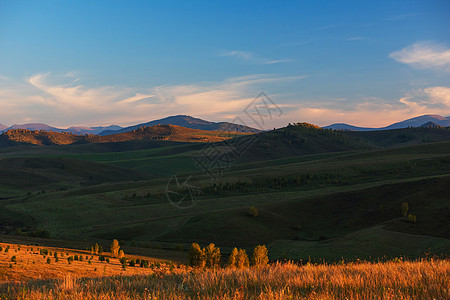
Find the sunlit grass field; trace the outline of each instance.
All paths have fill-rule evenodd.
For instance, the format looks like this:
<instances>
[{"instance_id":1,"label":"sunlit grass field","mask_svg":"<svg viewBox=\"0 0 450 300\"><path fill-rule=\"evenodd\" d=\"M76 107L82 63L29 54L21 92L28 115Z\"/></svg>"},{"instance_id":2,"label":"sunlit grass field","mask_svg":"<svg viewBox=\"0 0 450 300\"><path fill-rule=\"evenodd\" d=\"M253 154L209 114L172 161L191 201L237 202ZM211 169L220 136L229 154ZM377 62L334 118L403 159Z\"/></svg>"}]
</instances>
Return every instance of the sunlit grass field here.
<instances>
[{"instance_id":1,"label":"sunlit grass field","mask_svg":"<svg viewBox=\"0 0 450 300\"><path fill-rule=\"evenodd\" d=\"M124 275L108 277L92 276L81 278L69 275L59 280L37 280L16 284L0 284L0 299L448 299L450 295L450 286L449 282L450 264L449 260L429 260L405 261L400 260L374 263L365 262L344 264L307 264L302 266L291 263L276 263L264 267L240 269L193 270L176 271L166 270L145 275Z\"/></svg>"}]
</instances>

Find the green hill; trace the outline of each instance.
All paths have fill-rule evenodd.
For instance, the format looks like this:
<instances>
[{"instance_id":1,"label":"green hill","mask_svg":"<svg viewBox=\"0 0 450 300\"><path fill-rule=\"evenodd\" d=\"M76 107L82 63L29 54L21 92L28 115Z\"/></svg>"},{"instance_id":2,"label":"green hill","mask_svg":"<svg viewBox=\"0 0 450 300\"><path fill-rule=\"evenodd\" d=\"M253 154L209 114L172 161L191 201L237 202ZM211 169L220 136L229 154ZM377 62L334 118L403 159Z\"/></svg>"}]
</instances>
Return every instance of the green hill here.
<instances>
[{"instance_id":1,"label":"green hill","mask_svg":"<svg viewBox=\"0 0 450 300\"><path fill-rule=\"evenodd\" d=\"M325 130L304 123L269 132L243 136L213 144L185 143L166 141L127 141L115 143L83 144L60 146L14 146L0 149L0 215L1 233L28 234L45 231L52 237L64 240L95 241L107 245L115 237L125 244L168 249L187 247L194 241L203 244L214 242L226 253L235 246L251 249L255 244L267 244L272 258L317 259L361 258L402 255L415 256L425 253L449 253L450 237L449 229L450 143L445 128L404 129L380 134L369 132L357 133ZM205 150L218 150L231 158L221 175L213 180L196 164L198 158L205 155ZM193 201L186 187L173 190L173 175L182 183L188 178L193 188ZM416 222L409 222L402 214L402 202L408 202L409 212L416 217ZM397 139L399 134L411 134L414 138L407 141ZM255 206L259 213L257 217L249 216L250 206ZM179 198L168 197L167 190L180 193ZM182 199L183 195L189 196L177 206L172 205Z\"/></svg>"}]
</instances>

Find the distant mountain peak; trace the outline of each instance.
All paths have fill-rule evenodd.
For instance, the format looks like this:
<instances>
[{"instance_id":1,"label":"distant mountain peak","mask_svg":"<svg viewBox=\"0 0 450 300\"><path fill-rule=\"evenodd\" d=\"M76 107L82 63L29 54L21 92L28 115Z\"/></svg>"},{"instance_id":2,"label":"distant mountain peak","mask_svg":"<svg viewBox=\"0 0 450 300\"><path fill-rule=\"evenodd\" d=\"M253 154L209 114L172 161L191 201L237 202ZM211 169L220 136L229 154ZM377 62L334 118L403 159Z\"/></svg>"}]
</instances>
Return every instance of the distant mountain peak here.
<instances>
[{"instance_id":1,"label":"distant mountain peak","mask_svg":"<svg viewBox=\"0 0 450 300\"><path fill-rule=\"evenodd\" d=\"M421 125L420 127L431 128L439 128L443 127L435 123L430 121L431 122L427 122Z\"/></svg>"},{"instance_id":2,"label":"distant mountain peak","mask_svg":"<svg viewBox=\"0 0 450 300\"><path fill-rule=\"evenodd\" d=\"M260 130L246 126L242 125L225 122L214 122L208 121L198 118L187 115L175 115L160 119L123 128L119 130L105 130L99 134L103 136L132 131L141 127L150 127L156 125L174 125L192 129L212 131L228 131L248 133L255 133L260 132Z\"/></svg>"},{"instance_id":3,"label":"distant mountain peak","mask_svg":"<svg viewBox=\"0 0 450 300\"><path fill-rule=\"evenodd\" d=\"M398 129L410 127L424 127L422 126L428 123L431 123L441 127L446 127L450 126L450 117L443 117L439 115L434 114L425 115L419 116L402 121L394 123L388 126L380 128L369 128L359 127L343 123L338 123L323 127L326 129L345 130L363 131L382 130ZM429 124L427 125L433 125Z\"/></svg>"}]
</instances>

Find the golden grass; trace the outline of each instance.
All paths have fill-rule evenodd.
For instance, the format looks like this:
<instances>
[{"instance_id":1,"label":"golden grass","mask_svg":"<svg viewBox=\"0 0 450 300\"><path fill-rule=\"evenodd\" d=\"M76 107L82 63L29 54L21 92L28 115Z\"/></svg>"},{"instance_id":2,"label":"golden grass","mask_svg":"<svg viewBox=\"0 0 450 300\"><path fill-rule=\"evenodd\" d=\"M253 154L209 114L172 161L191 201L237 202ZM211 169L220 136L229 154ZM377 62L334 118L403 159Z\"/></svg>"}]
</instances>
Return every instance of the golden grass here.
<instances>
[{"instance_id":1,"label":"golden grass","mask_svg":"<svg viewBox=\"0 0 450 300\"><path fill-rule=\"evenodd\" d=\"M99 261L99 255L92 255L87 251L61 248L37 246L29 246L16 244L0 243L0 245L3 249L0 253L0 283L24 282L25 281L41 279L65 279L69 275L74 278L93 277L105 277L119 275L148 275L157 272L162 272L170 267L163 263L158 263L158 267L151 268L127 267L125 271L117 258L110 258L110 263ZM67 258L74 255L83 256L83 261L74 261L69 264ZM48 249L52 254L47 256L41 255L39 249ZM128 259L150 259L146 257L126 255ZM56 262L53 254L56 250L59 261ZM11 261L12 256L16 256L16 262ZM50 258L50 264L47 263L47 258ZM87 260L92 257L91 263ZM7 246L11 247L5 252ZM105 252L105 257L110 254Z\"/></svg>"},{"instance_id":2,"label":"golden grass","mask_svg":"<svg viewBox=\"0 0 450 300\"><path fill-rule=\"evenodd\" d=\"M228 269L210 270L194 270L187 268L171 270L167 268L146 274L133 274L130 269L142 269L129 267L126 272L118 276L97 276L77 277L69 275L60 279L33 280L21 283L7 283L0 285L0 299L169 299L450 299L450 260L429 260L415 261L395 261L374 263L366 262L337 265L322 264L301 266L291 263L276 263L266 267L237 270ZM86 263L85 268L91 268Z\"/></svg>"}]
</instances>

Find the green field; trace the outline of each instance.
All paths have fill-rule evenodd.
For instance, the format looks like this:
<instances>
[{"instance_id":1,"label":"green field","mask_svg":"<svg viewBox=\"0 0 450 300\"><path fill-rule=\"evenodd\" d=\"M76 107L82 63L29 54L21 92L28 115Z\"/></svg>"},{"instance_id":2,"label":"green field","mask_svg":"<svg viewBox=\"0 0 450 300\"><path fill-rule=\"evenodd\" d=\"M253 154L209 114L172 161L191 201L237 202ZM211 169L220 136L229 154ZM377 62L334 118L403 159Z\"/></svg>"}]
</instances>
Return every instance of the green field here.
<instances>
[{"instance_id":1,"label":"green field","mask_svg":"<svg viewBox=\"0 0 450 300\"><path fill-rule=\"evenodd\" d=\"M53 239L98 242L106 247L114 237L129 246L186 250L193 241L202 244L213 242L226 254L235 246L250 249L258 244L267 244L271 259L326 260L391 257L403 255L414 257L427 253L450 254L450 131L446 128L415 128L378 132L339 132L304 126L292 126L274 131L238 138L239 145L243 145L238 156L226 150L234 141L213 144L215 150L221 149L228 160L223 172L213 180L196 163L195 157L203 157L206 144L190 143L144 143L56 146L20 146L0 148L0 231L12 235L32 235L45 230ZM190 176L189 183L196 188L192 201L187 189L174 189L174 174L182 182ZM167 189L187 195L177 208L168 200ZM409 222L402 214L402 202L408 202L408 214L416 215L416 222ZM260 214L256 217L248 215L250 206L255 206Z\"/></svg>"}]
</instances>

